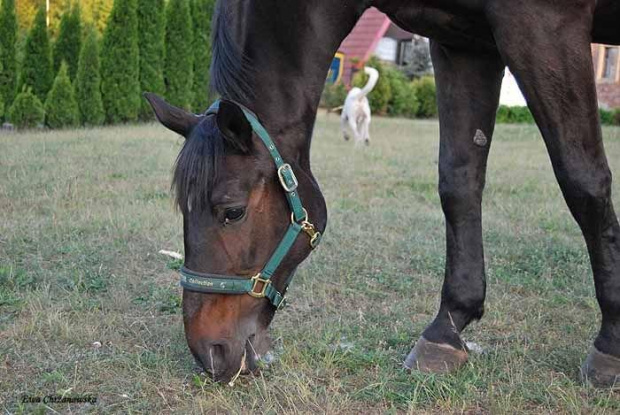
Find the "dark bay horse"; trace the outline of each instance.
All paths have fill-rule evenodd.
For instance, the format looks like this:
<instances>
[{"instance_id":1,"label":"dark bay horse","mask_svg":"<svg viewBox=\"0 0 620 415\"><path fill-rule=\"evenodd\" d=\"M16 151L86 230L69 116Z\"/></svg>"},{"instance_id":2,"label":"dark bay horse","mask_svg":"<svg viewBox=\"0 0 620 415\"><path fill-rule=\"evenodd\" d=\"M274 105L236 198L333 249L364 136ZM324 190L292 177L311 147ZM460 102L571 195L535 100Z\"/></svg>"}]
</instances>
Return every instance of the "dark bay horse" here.
<instances>
[{"instance_id":1,"label":"dark bay horse","mask_svg":"<svg viewBox=\"0 0 620 415\"><path fill-rule=\"evenodd\" d=\"M214 21L212 84L223 99L205 115L195 115L170 106L153 95L146 94L162 124L187 138L178 158L173 183L184 221L185 264L183 302L184 322L188 344L195 357L217 380L227 381L243 368L255 370L255 356L269 348L266 330L295 270L313 249L302 229L311 237L324 230L327 217L325 203L310 167L309 153L314 121L327 70L337 48L367 8L374 5L407 31L429 37L436 77L440 125L439 192L446 221L447 258L439 311L405 361L405 367L430 372L454 371L467 360L468 352L459 332L483 315L486 286L481 225L481 201L503 72L507 65L518 81L544 139L562 194L586 241L602 316L601 328L581 371L594 385L612 385L620 374L620 230L611 199L611 177L602 143L590 46L591 42L614 44L620 43L620 0L219 0Z\"/></svg>"}]
</instances>

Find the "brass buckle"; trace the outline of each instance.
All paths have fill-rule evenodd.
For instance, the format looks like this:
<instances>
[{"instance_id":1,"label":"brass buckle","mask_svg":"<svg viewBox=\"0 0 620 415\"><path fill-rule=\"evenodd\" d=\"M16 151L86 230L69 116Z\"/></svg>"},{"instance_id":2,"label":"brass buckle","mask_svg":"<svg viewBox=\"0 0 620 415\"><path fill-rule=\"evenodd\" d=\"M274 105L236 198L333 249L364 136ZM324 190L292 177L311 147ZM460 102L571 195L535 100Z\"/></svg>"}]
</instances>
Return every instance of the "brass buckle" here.
<instances>
[{"instance_id":1,"label":"brass buckle","mask_svg":"<svg viewBox=\"0 0 620 415\"><path fill-rule=\"evenodd\" d=\"M251 296L255 298L264 298L266 295L266 291L268 287L271 283L271 279L265 279L261 278L261 274L259 273L250 279L254 282L253 283L251 290L247 293ZM263 284L261 291L257 293L256 289L259 282Z\"/></svg>"},{"instance_id":2,"label":"brass buckle","mask_svg":"<svg viewBox=\"0 0 620 415\"><path fill-rule=\"evenodd\" d=\"M300 224L303 231L309 236L310 240L310 245L312 249L316 248L320 242L321 234L309 220L308 214L305 208L302 208L304 213L305 218L301 220ZM296 223L294 216L294 213L291 213L291 222Z\"/></svg>"},{"instance_id":3,"label":"brass buckle","mask_svg":"<svg viewBox=\"0 0 620 415\"><path fill-rule=\"evenodd\" d=\"M302 222L301 226L303 231L310 237L310 245L312 249L316 248L316 245L317 247L320 240L321 234L321 233L317 231L314 225L306 220Z\"/></svg>"},{"instance_id":4,"label":"brass buckle","mask_svg":"<svg viewBox=\"0 0 620 415\"><path fill-rule=\"evenodd\" d=\"M294 173L290 164L286 163L279 167L277 171L280 183L286 192L290 193L296 190L298 186L298 181ZM284 176L284 172L288 172L293 181L293 185L289 186L286 182L286 180Z\"/></svg>"}]
</instances>

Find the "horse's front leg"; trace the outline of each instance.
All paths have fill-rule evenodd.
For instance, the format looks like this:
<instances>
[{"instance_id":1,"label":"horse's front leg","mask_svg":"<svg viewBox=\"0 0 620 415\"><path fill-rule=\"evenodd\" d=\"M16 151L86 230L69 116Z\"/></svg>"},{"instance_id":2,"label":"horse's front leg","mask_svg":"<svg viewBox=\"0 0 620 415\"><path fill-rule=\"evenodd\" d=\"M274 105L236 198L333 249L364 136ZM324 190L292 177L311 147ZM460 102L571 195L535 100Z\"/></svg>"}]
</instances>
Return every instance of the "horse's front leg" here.
<instances>
[{"instance_id":1,"label":"horse's front leg","mask_svg":"<svg viewBox=\"0 0 620 415\"><path fill-rule=\"evenodd\" d=\"M431 43L431 53L436 75L440 128L439 172L439 191L446 222L447 258L439 312L434 320L426 329L404 362L406 368L430 372L446 372L457 368L467 361L467 349L461 340L460 333L471 321L482 318L486 288L481 223L481 202L485 179L487 159L494 127L504 66L497 54L483 55L451 49L436 43Z\"/></svg>"}]
</instances>

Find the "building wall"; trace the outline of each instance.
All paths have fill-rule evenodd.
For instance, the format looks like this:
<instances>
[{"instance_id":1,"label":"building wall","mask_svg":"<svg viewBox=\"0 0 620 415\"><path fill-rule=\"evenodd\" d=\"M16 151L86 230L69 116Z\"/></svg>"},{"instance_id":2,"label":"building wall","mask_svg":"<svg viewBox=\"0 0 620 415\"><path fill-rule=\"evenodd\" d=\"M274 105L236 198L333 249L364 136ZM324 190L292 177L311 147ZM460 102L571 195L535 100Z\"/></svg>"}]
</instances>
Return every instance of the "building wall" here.
<instances>
[{"instance_id":1,"label":"building wall","mask_svg":"<svg viewBox=\"0 0 620 415\"><path fill-rule=\"evenodd\" d=\"M620 108L620 47L616 46L593 44L592 47L593 63L596 80L597 93L600 107L605 108ZM615 58L611 60L606 59L605 52L606 48L615 48ZM610 75L609 68L613 69Z\"/></svg>"}]
</instances>

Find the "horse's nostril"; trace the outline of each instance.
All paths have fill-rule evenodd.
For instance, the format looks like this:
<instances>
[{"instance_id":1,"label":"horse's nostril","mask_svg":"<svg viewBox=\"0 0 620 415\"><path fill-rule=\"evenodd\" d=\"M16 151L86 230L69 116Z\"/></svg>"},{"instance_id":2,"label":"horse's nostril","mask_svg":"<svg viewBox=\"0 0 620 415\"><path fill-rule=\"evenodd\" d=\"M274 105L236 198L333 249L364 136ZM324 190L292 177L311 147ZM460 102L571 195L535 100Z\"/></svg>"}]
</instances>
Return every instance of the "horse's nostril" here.
<instances>
[{"instance_id":1,"label":"horse's nostril","mask_svg":"<svg viewBox=\"0 0 620 415\"><path fill-rule=\"evenodd\" d=\"M213 375L215 375L225 369L226 365L226 346L221 343L212 343L207 345L206 350L206 356L201 356L202 358L203 367L207 370Z\"/></svg>"}]
</instances>

